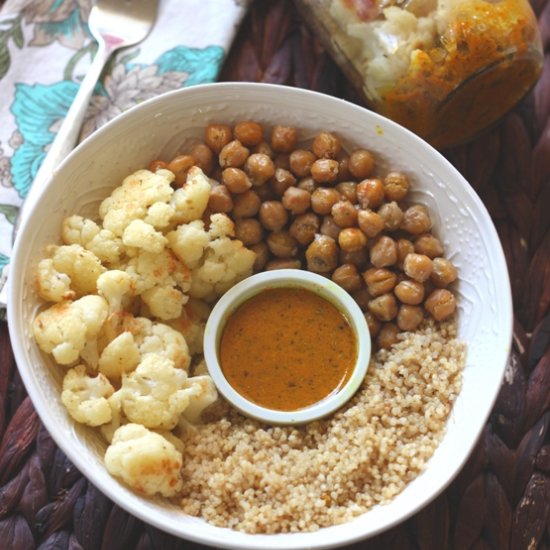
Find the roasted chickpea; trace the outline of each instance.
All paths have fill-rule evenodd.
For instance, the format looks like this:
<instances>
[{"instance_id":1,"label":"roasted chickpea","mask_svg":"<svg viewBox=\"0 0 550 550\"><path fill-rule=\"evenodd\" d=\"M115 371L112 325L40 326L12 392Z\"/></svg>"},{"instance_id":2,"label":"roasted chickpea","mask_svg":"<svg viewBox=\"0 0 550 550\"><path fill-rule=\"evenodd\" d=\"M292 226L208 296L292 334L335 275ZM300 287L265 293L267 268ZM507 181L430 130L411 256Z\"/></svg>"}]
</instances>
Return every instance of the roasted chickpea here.
<instances>
[{"instance_id":1,"label":"roasted chickpea","mask_svg":"<svg viewBox=\"0 0 550 550\"><path fill-rule=\"evenodd\" d=\"M257 153L249 155L246 160L244 168L251 180L254 186L259 186L264 184L268 180L274 176L275 172L275 166L271 158L265 154Z\"/></svg>"},{"instance_id":2,"label":"roasted chickpea","mask_svg":"<svg viewBox=\"0 0 550 550\"><path fill-rule=\"evenodd\" d=\"M353 204L357 204L357 192L356 188L357 186L356 182L350 181L341 181L335 187L343 198L347 200Z\"/></svg>"},{"instance_id":3,"label":"roasted chickpea","mask_svg":"<svg viewBox=\"0 0 550 550\"><path fill-rule=\"evenodd\" d=\"M268 271L280 269L302 269L302 264L300 260L296 259L276 259L268 262L265 267L265 270Z\"/></svg>"},{"instance_id":4,"label":"roasted chickpea","mask_svg":"<svg viewBox=\"0 0 550 550\"><path fill-rule=\"evenodd\" d=\"M259 272L263 270L269 260L269 251L266 242L260 242L249 247L254 253L255 251L256 257L253 266L254 272Z\"/></svg>"},{"instance_id":5,"label":"roasted chickpea","mask_svg":"<svg viewBox=\"0 0 550 550\"><path fill-rule=\"evenodd\" d=\"M403 212L399 206L395 201L391 201L393 202L386 203L381 206L378 211L379 216L384 220L384 225L386 230L391 231L397 230L400 226L404 217Z\"/></svg>"},{"instance_id":6,"label":"roasted chickpea","mask_svg":"<svg viewBox=\"0 0 550 550\"><path fill-rule=\"evenodd\" d=\"M446 287L457 279L457 271L452 262L444 258L437 257L432 260L432 264L433 270L430 279L433 284L438 287Z\"/></svg>"},{"instance_id":7,"label":"roasted chickpea","mask_svg":"<svg viewBox=\"0 0 550 550\"><path fill-rule=\"evenodd\" d=\"M401 229L414 235L418 235L427 232L431 229L432 224L430 219L428 210L425 206L417 204L418 205L413 205L405 210L401 224Z\"/></svg>"},{"instance_id":8,"label":"roasted chickpea","mask_svg":"<svg viewBox=\"0 0 550 550\"><path fill-rule=\"evenodd\" d=\"M353 176L349 170L349 156L341 151L337 159L339 164L338 171L338 179L342 182L350 180Z\"/></svg>"},{"instance_id":9,"label":"roasted chickpea","mask_svg":"<svg viewBox=\"0 0 550 550\"><path fill-rule=\"evenodd\" d=\"M158 159L151 162L148 168L151 172L156 172L157 170L164 169L168 169L168 163L164 161Z\"/></svg>"},{"instance_id":10,"label":"roasted chickpea","mask_svg":"<svg viewBox=\"0 0 550 550\"><path fill-rule=\"evenodd\" d=\"M412 253L406 256L403 264L403 268L407 276L419 282L423 283L429 279L433 269L432 261L428 256Z\"/></svg>"},{"instance_id":11,"label":"roasted chickpea","mask_svg":"<svg viewBox=\"0 0 550 550\"><path fill-rule=\"evenodd\" d=\"M239 240L246 246L257 244L263 239L263 228L259 221L255 218L240 218L235 221L235 237Z\"/></svg>"},{"instance_id":12,"label":"roasted chickpea","mask_svg":"<svg viewBox=\"0 0 550 550\"><path fill-rule=\"evenodd\" d=\"M358 218L357 219L359 228L369 237L374 237L378 235L384 228L384 221L381 216L377 213L369 209L360 209L357 213Z\"/></svg>"},{"instance_id":13,"label":"roasted chickpea","mask_svg":"<svg viewBox=\"0 0 550 550\"><path fill-rule=\"evenodd\" d=\"M372 298L368 292L367 288L363 285L359 290L352 292L351 295L354 300L359 306L363 312L367 311L368 304Z\"/></svg>"},{"instance_id":14,"label":"roasted chickpea","mask_svg":"<svg viewBox=\"0 0 550 550\"><path fill-rule=\"evenodd\" d=\"M320 186L316 183L314 179L310 177L305 177L307 178L303 178L299 181L297 186L301 189L308 191L311 195L315 190L315 189L319 187Z\"/></svg>"},{"instance_id":15,"label":"roasted chickpea","mask_svg":"<svg viewBox=\"0 0 550 550\"><path fill-rule=\"evenodd\" d=\"M284 230L280 230L272 233L267 237L266 241L269 251L278 258L294 258L298 253L298 242L292 237L288 231Z\"/></svg>"},{"instance_id":16,"label":"roasted chickpea","mask_svg":"<svg viewBox=\"0 0 550 550\"><path fill-rule=\"evenodd\" d=\"M180 155L172 159L168 165L169 170L174 173L175 177L175 183L181 185L186 182L188 170L195 164L195 159L190 155Z\"/></svg>"},{"instance_id":17,"label":"roasted chickpea","mask_svg":"<svg viewBox=\"0 0 550 550\"><path fill-rule=\"evenodd\" d=\"M370 176L374 170L375 166L375 158L368 150L360 149L351 153L349 160L349 170L354 177L358 179L364 179Z\"/></svg>"},{"instance_id":18,"label":"roasted chickpea","mask_svg":"<svg viewBox=\"0 0 550 550\"><path fill-rule=\"evenodd\" d=\"M311 203L311 195L308 191L292 186L287 188L282 197L282 203L285 208L295 214L301 214L309 210Z\"/></svg>"},{"instance_id":19,"label":"roasted chickpea","mask_svg":"<svg viewBox=\"0 0 550 550\"><path fill-rule=\"evenodd\" d=\"M342 147L340 138L331 132L321 131L316 136L314 139L311 147L313 152L318 158L335 159L340 152Z\"/></svg>"},{"instance_id":20,"label":"roasted chickpea","mask_svg":"<svg viewBox=\"0 0 550 550\"><path fill-rule=\"evenodd\" d=\"M195 159L195 165L199 167L206 175L210 175L213 169L214 163L214 155L211 149L207 145L203 143L199 143L192 148L190 155Z\"/></svg>"},{"instance_id":21,"label":"roasted chickpea","mask_svg":"<svg viewBox=\"0 0 550 550\"><path fill-rule=\"evenodd\" d=\"M222 168L233 167L239 168L244 165L249 155L249 149L245 147L237 140L233 140L224 146L220 152L218 159L219 163Z\"/></svg>"},{"instance_id":22,"label":"roasted chickpea","mask_svg":"<svg viewBox=\"0 0 550 550\"><path fill-rule=\"evenodd\" d=\"M414 242L414 251L419 254L423 254L433 259L433 258L442 256L443 252L443 247L440 241L436 237L429 233L425 233L427 234L422 234L417 237Z\"/></svg>"},{"instance_id":23,"label":"roasted chickpea","mask_svg":"<svg viewBox=\"0 0 550 550\"><path fill-rule=\"evenodd\" d=\"M398 306L395 296L390 293L383 294L372 299L368 304L368 310L377 318L381 321L391 321L397 316Z\"/></svg>"},{"instance_id":24,"label":"roasted chickpea","mask_svg":"<svg viewBox=\"0 0 550 550\"><path fill-rule=\"evenodd\" d=\"M397 260L397 247L395 241L388 236L382 235L376 241L370 250L370 260L373 266L380 268L394 265Z\"/></svg>"},{"instance_id":25,"label":"roasted chickpea","mask_svg":"<svg viewBox=\"0 0 550 550\"><path fill-rule=\"evenodd\" d=\"M239 168L230 167L224 169L222 173L222 182L228 189L232 193L236 194L243 193L252 187L252 184L247 174Z\"/></svg>"},{"instance_id":26,"label":"roasted chickpea","mask_svg":"<svg viewBox=\"0 0 550 550\"><path fill-rule=\"evenodd\" d=\"M405 198L409 190L410 186L409 180L403 172L393 171L388 173L384 179L384 185L385 197L387 201L399 201Z\"/></svg>"},{"instance_id":27,"label":"roasted chickpea","mask_svg":"<svg viewBox=\"0 0 550 550\"><path fill-rule=\"evenodd\" d=\"M266 229L273 231L278 231L284 227L288 220L288 213L280 201L266 201L261 204L259 211L259 217L262 224Z\"/></svg>"},{"instance_id":28,"label":"roasted chickpea","mask_svg":"<svg viewBox=\"0 0 550 550\"><path fill-rule=\"evenodd\" d=\"M377 209L382 203L384 199L384 188L382 180L378 178L370 178L363 180L357 184L357 197L360 207L364 209L370 208L371 209Z\"/></svg>"},{"instance_id":29,"label":"roasted chickpea","mask_svg":"<svg viewBox=\"0 0 550 550\"><path fill-rule=\"evenodd\" d=\"M453 314L456 308L456 299L452 292L446 289L436 289L427 298L423 305L436 321L441 321L447 318Z\"/></svg>"},{"instance_id":30,"label":"roasted chickpea","mask_svg":"<svg viewBox=\"0 0 550 550\"><path fill-rule=\"evenodd\" d=\"M337 242L341 228L335 224L333 217L329 215L324 217L320 229L320 233L328 236L332 238Z\"/></svg>"},{"instance_id":31,"label":"roasted chickpea","mask_svg":"<svg viewBox=\"0 0 550 550\"><path fill-rule=\"evenodd\" d=\"M412 331L416 329L424 319L424 309L420 306L403 304L399 308L397 316L397 325L401 331Z\"/></svg>"},{"instance_id":32,"label":"roasted chickpea","mask_svg":"<svg viewBox=\"0 0 550 550\"><path fill-rule=\"evenodd\" d=\"M396 286L397 278L396 274L385 268L370 268L362 274L364 280L370 295L376 297L391 292L394 288Z\"/></svg>"},{"instance_id":33,"label":"roasted chickpea","mask_svg":"<svg viewBox=\"0 0 550 550\"><path fill-rule=\"evenodd\" d=\"M327 215L331 213L331 210L334 204L340 200L340 193L334 188L318 187L311 193L311 207L314 212L321 215Z\"/></svg>"},{"instance_id":34,"label":"roasted chickpea","mask_svg":"<svg viewBox=\"0 0 550 550\"><path fill-rule=\"evenodd\" d=\"M217 185L211 189L208 203L208 207L212 213L226 213L230 212L233 208L233 201L231 195L229 191L225 185Z\"/></svg>"},{"instance_id":35,"label":"roasted chickpea","mask_svg":"<svg viewBox=\"0 0 550 550\"><path fill-rule=\"evenodd\" d=\"M260 198L262 202L272 200L279 200L280 197L278 197L271 186L267 184L262 185L253 187L254 190Z\"/></svg>"},{"instance_id":36,"label":"roasted chickpea","mask_svg":"<svg viewBox=\"0 0 550 550\"><path fill-rule=\"evenodd\" d=\"M396 267L402 268L405 257L410 253L414 253L414 245L410 240L406 239L398 239L396 245L397 243L397 258Z\"/></svg>"},{"instance_id":37,"label":"roasted chickpea","mask_svg":"<svg viewBox=\"0 0 550 550\"><path fill-rule=\"evenodd\" d=\"M338 261L338 248L334 239L324 235L316 234L314 240L309 245L305 253L308 270L317 273L329 273L337 267Z\"/></svg>"},{"instance_id":38,"label":"roasted chickpea","mask_svg":"<svg viewBox=\"0 0 550 550\"><path fill-rule=\"evenodd\" d=\"M235 139L239 140L244 145L249 147L258 145L263 140L263 128L259 123L252 121L240 121L234 127L233 132Z\"/></svg>"},{"instance_id":39,"label":"roasted chickpea","mask_svg":"<svg viewBox=\"0 0 550 550\"><path fill-rule=\"evenodd\" d=\"M244 217L250 217L255 216L258 212L261 204L261 200L257 193L253 190L249 190L237 195L233 199L233 208L232 213L235 218Z\"/></svg>"},{"instance_id":40,"label":"roasted chickpea","mask_svg":"<svg viewBox=\"0 0 550 550\"><path fill-rule=\"evenodd\" d=\"M361 230L357 228L348 227L341 230L338 236L338 243L341 249L345 251L353 251L361 249L365 247L367 243L367 238Z\"/></svg>"},{"instance_id":41,"label":"roasted chickpea","mask_svg":"<svg viewBox=\"0 0 550 550\"><path fill-rule=\"evenodd\" d=\"M330 183L334 183L338 178L339 165L337 160L321 158L314 161L310 169L311 175L315 181L325 184Z\"/></svg>"},{"instance_id":42,"label":"roasted chickpea","mask_svg":"<svg viewBox=\"0 0 550 550\"><path fill-rule=\"evenodd\" d=\"M260 143L253 147L252 146L251 152L254 153L259 153L264 154L268 156L273 159L275 155L273 150L268 142L264 140L263 139Z\"/></svg>"},{"instance_id":43,"label":"roasted chickpea","mask_svg":"<svg viewBox=\"0 0 550 550\"><path fill-rule=\"evenodd\" d=\"M302 178L310 175L311 168L317 157L310 151L302 149L295 149L290 154L289 161L290 169L297 177Z\"/></svg>"},{"instance_id":44,"label":"roasted chickpea","mask_svg":"<svg viewBox=\"0 0 550 550\"><path fill-rule=\"evenodd\" d=\"M291 224L289 230L290 235L296 239L303 246L307 245L313 241L316 234L319 230L320 222L318 216L311 212L310 212L297 216Z\"/></svg>"},{"instance_id":45,"label":"roasted chickpea","mask_svg":"<svg viewBox=\"0 0 550 550\"><path fill-rule=\"evenodd\" d=\"M375 338L380 330L382 323L371 313L368 310L364 315L369 331L371 338Z\"/></svg>"},{"instance_id":46,"label":"roasted chickpea","mask_svg":"<svg viewBox=\"0 0 550 550\"><path fill-rule=\"evenodd\" d=\"M425 292L423 283L413 280L407 279L399 282L395 287L394 292L397 297L403 304L412 305L420 305L423 301Z\"/></svg>"},{"instance_id":47,"label":"roasted chickpea","mask_svg":"<svg viewBox=\"0 0 550 550\"><path fill-rule=\"evenodd\" d=\"M272 129L271 140L271 146L275 152L290 153L295 148L297 141L297 132L296 128L282 125L277 125Z\"/></svg>"},{"instance_id":48,"label":"roasted chickpea","mask_svg":"<svg viewBox=\"0 0 550 550\"><path fill-rule=\"evenodd\" d=\"M226 146L233 138L233 134L230 126L222 124L209 124L205 130L205 141L208 146L215 154L219 154L225 145Z\"/></svg>"},{"instance_id":49,"label":"roasted chickpea","mask_svg":"<svg viewBox=\"0 0 550 550\"><path fill-rule=\"evenodd\" d=\"M355 265L358 269L362 270L366 267L368 263L368 259L367 252L366 248L356 250L352 251L348 251L340 250L339 260L341 264L349 263Z\"/></svg>"},{"instance_id":50,"label":"roasted chickpea","mask_svg":"<svg viewBox=\"0 0 550 550\"><path fill-rule=\"evenodd\" d=\"M382 349L388 349L396 343L398 342L399 329L396 324L392 323L384 323L381 327L376 340L378 347Z\"/></svg>"},{"instance_id":51,"label":"roasted chickpea","mask_svg":"<svg viewBox=\"0 0 550 550\"><path fill-rule=\"evenodd\" d=\"M331 214L336 224L342 228L347 228L357 226L358 212L354 205L348 200L340 200L334 204L331 209Z\"/></svg>"},{"instance_id":52,"label":"roasted chickpea","mask_svg":"<svg viewBox=\"0 0 550 550\"><path fill-rule=\"evenodd\" d=\"M277 195L282 197L288 188L296 186L296 179L294 175L288 170L281 168L276 168L273 178L270 181L270 185ZM309 208L309 202L308 205Z\"/></svg>"},{"instance_id":53,"label":"roasted chickpea","mask_svg":"<svg viewBox=\"0 0 550 550\"><path fill-rule=\"evenodd\" d=\"M361 277L355 265L351 264L343 264L335 269L332 275L332 280L348 292L352 292L360 289L362 285Z\"/></svg>"}]
</instances>

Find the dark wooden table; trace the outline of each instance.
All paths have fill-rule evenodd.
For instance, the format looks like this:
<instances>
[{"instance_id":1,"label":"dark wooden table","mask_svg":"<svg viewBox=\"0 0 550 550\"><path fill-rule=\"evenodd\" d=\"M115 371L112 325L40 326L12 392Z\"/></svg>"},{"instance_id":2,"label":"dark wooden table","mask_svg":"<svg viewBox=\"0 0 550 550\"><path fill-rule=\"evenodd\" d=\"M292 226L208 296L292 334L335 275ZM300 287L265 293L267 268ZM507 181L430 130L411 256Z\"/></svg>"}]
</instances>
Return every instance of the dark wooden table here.
<instances>
[{"instance_id":1,"label":"dark wooden table","mask_svg":"<svg viewBox=\"0 0 550 550\"><path fill-rule=\"evenodd\" d=\"M348 548L396 550L550 549L550 254L550 57L547 53L543 76L528 97L486 134L466 145L443 152L478 192L494 220L505 251L512 284L515 311L514 342L507 376L491 416L469 461L446 491L412 518L381 535ZM7 326L3 323L0 327L0 549L128 549L132 548L197 549L202 547L170 536L141 522L114 505L81 475L59 450L41 424L19 378L9 344ZM266 0L253 3L224 66L219 79L281 83L312 89L360 103L348 83L287 0ZM550 1L534 0L533 6L538 17L546 52L550 43Z\"/></svg>"}]
</instances>

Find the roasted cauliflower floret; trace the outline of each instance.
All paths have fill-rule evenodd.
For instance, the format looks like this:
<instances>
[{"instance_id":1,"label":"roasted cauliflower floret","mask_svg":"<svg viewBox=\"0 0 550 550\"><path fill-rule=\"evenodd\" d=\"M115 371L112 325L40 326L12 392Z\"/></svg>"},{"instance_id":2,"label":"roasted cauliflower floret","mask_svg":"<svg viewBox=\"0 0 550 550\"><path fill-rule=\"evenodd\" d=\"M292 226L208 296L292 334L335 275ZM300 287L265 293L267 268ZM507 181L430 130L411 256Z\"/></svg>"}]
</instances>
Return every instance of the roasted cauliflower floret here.
<instances>
[{"instance_id":1,"label":"roasted cauliflower floret","mask_svg":"<svg viewBox=\"0 0 550 550\"><path fill-rule=\"evenodd\" d=\"M69 245L53 246L48 249L51 254L51 269L60 274L64 274L69 277L71 289L79 296L94 293L96 292L96 283L97 279L105 270L98 257L92 252L77 244Z\"/></svg>"},{"instance_id":2,"label":"roasted cauliflower floret","mask_svg":"<svg viewBox=\"0 0 550 550\"><path fill-rule=\"evenodd\" d=\"M211 186L210 181L200 168L194 166L189 169L186 182L181 188L175 191L171 201L174 211L172 222L176 224L187 223L201 218L207 206L210 194Z\"/></svg>"},{"instance_id":3,"label":"roasted cauliflower floret","mask_svg":"<svg viewBox=\"0 0 550 550\"><path fill-rule=\"evenodd\" d=\"M122 237L122 241L125 246L138 248L150 253L157 254L161 252L168 242L166 238L161 232L156 230L152 225L140 219L136 219L129 223L124 230Z\"/></svg>"},{"instance_id":4,"label":"roasted cauliflower floret","mask_svg":"<svg viewBox=\"0 0 550 550\"><path fill-rule=\"evenodd\" d=\"M96 255L100 261L109 264L113 264L119 260L124 251L122 240L114 235L110 230L100 228L94 221L74 214L63 221L61 237L64 243L68 245L73 244L79 244Z\"/></svg>"},{"instance_id":5,"label":"roasted cauliflower floret","mask_svg":"<svg viewBox=\"0 0 550 550\"><path fill-rule=\"evenodd\" d=\"M204 222L201 220L195 220L185 224L181 224L174 230L168 233L166 237L170 248L181 261L190 269L198 266L206 248L211 240L209 232L204 229Z\"/></svg>"},{"instance_id":6,"label":"roasted cauliflower floret","mask_svg":"<svg viewBox=\"0 0 550 550\"><path fill-rule=\"evenodd\" d=\"M214 383L212 379L209 375L192 376L187 379L186 385L189 390L189 403L183 412L184 418L193 424L199 423L202 413L206 408L217 400L218 394Z\"/></svg>"},{"instance_id":7,"label":"roasted cauliflower floret","mask_svg":"<svg viewBox=\"0 0 550 550\"><path fill-rule=\"evenodd\" d=\"M114 388L106 377L101 373L94 377L87 376L85 365L79 365L67 372L63 380L63 387L61 395L61 400L71 416L76 421L93 427L108 423L113 419L108 399L114 392Z\"/></svg>"},{"instance_id":8,"label":"roasted cauliflower floret","mask_svg":"<svg viewBox=\"0 0 550 550\"><path fill-rule=\"evenodd\" d=\"M52 302L58 302L75 298L75 293L71 288L71 279L67 274L58 272L55 268L52 258L45 258L38 263L37 270L37 275L36 279L37 285L37 292L42 299Z\"/></svg>"},{"instance_id":9,"label":"roasted cauliflower floret","mask_svg":"<svg viewBox=\"0 0 550 550\"><path fill-rule=\"evenodd\" d=\"M139 364L141 357L138 346L136 344L132 333L126 331L122 333L115 338L104 348L98 361L98 371L112 380L118 380L125 373L131 372Z\"/></svg>"},{"instance_id":10,"label":"roasted cauliflower floret","mask_svg":"<svg viewBox=\"0 0 550 550\"><path fill-rule=\"evenodd\" d=\"M229 239L227 236L211 241L204 255L201 265L193 269L191 273L191 287L188 294L192 297L211 301L220 296L239 281L252 274L252 269L256 256L254 252L244 247L241 241Z\"/></svg>"},{"instance_id":11,"label":"roasted cauliflower floret","mask_svg":"<svg viewBox=\"0 0 550 550\"><path fill-rule=\"evenodd\" d=\"M57 303L37 315L33 323L33 333L41 350L47 353L51 353L56 361L62 365L69 365L76 361L88 342L96 338L108 314L108 305L105 299L96 295L89 295L74 301L65 301Z\"/></svg>"},{"instance_id":12,"label":"roasted cauliflower floret","mask_svg":"<svg viewBox=\"0 0 550 550\"><path fill-rule=\"evenodd\" d=\"M180 470L183 464L182 455L170 441L140 425L129 423L117 429L105 454L105 462L107 470L114 476L119 478L137 493L145 495L152 495L159 493L166 497L174 496L181 488L182 482Z\"/></svg>"},{"instance_id":13,"label":"roasted cauliflower floret","mask_svg":"<svg viewBox=\"0 0 550 550\"><path fill-rule=\"evenodd\" d=\"M124 414L132 422L138 423L150 428L170 430L176 426L181 414L189 404L191 391L186 386L187 374L184 370L175 368L174 363L165 357L152 353L145 355L140 363L134 371L128 375L123 375L121 388L118 392Z\"/></svg>"},{"instance_id":14,"label":"roasted cauliflower floret","mask_svg":"<svg viewBox=\"0 0 550 550\"><path fill-rule=\"evenodd\" d=\"M226 214L222 213L215 213L210 216L210 226L208 231L209 235L212 240L223 237L235 237L235 226L233 221Z\"/></svg>"},{"instance_id":15,"label":"roasted cauliflower floret","mask_svg":"<svg viewBox=\"0 0 550 550\"><path fill-rule=\"evenodd\" d=\"M109 305L109 312L111 313L122 310L124 299L132 295L134 287L130 275L124 271L112 269L105 272L98 277L96 284L98 293L106 299Z\"/></svg>"},{"instance_id":16,"label":"roasted cauliflower floret","mask_svg":"<svg viewBox=\"0 0 550 550\"><path fill-rule=\"evenodd\" d=\"M170 286L157 286L142 293L141 297L143 301L148 307L151 314L158 319L165 321L177 318L181 315L183 305L188 301L188 297L175 288Z\"/></svg>"},{"instance_id":17,"label":"roasted cauliflower floret","mask_svg":"<svg viewBox=\"0 0 550 550\"><path fill-rule=\"evenodd\" d=\"M211 307L207 302L191 298L187 304L185 304L179 317L168 322L170 326L182 334L187 344L190 355L201 354L203 351L203 339L206 322L211 311Z\"/></svg>"},{"instance_id":18,"label":"roasted cauliflower floret","mask_svg":"<svg viewBox=\"0 0 550 550\"><path fill-rule=\"evenodd\" d=\"M154 173L147 170L139 170L124 179L121 185L114 190L109 197L102 202L99 209L99 213L102 220L104 229L110 230L116 237L122 237L125 229L134 220L146 218L149 210L155 203L170 203L174 192L170 184L174 179L174 174L167 170L159 170ZM157 212L152 216L158 216Z\"/></svg>"}]
</instances>

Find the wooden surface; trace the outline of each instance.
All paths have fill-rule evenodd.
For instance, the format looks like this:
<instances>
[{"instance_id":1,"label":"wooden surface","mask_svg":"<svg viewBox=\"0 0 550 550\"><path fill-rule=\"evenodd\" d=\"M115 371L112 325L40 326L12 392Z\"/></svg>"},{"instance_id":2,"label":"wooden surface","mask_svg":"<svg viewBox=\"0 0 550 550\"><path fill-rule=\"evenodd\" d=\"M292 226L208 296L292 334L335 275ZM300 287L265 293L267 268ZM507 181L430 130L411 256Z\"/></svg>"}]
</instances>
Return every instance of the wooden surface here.
<instances>
[{"instance_id":1,"label":"wooden surface","mask_svg":"<svg viewBox=\"0 0 550 550\"><path fill-rule=\"evenodd\" d=\"M444 152L480 195L495 222L507 258L513 292L515 317L514 344L505 382L481 438L465 467L442 495L410 519L379 536L347 548L396 550L489 549L550 549L550 207L550 58L547 54L544 74L530 95L490 131L469 144ZM173 538L132 517L99 493L70 463L43 428L22 386L9 345L7 326L0 325L0 548L28 550L34 548L128 549L132 548L197 549L202 546ZM325 53L295 11L292 3L285 0L262 0L252 5L223 69L220 80L242 80L280 83L317 90L360 103L339 70ZM547 50L550 42L550 2L535 0L533 4Z\"/></svg>"}]
</instances>

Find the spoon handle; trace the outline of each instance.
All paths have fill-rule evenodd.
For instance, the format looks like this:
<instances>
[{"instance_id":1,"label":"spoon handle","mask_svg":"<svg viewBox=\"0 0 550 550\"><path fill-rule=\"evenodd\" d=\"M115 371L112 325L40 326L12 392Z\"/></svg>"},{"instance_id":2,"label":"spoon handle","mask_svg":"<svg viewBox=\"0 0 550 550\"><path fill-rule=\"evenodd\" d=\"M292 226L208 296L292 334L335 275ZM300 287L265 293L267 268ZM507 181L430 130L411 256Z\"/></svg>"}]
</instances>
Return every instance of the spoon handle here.
<instances>
[{"instance_id":1,"label":"spoon handle","mask_svg":"<svg viewBox=\"0 0 550 550\"><path fill-rule=\"evenodd\" d=\"M39 168L23 204L20 209L14 228L13 239L27 212L40 196L45 184L54 173L56 168L72 150L77 143L88 105L96 84L107 61L112 53L113 49L100 40L97 52L89 69L79 88L77 93L49 149L47 154Z\"/></svg>"}]
</instances>

